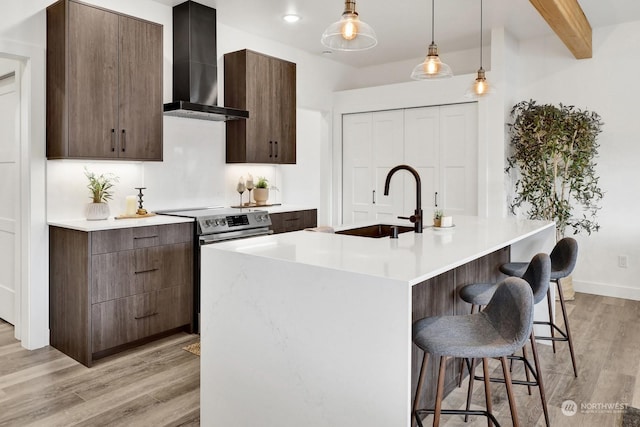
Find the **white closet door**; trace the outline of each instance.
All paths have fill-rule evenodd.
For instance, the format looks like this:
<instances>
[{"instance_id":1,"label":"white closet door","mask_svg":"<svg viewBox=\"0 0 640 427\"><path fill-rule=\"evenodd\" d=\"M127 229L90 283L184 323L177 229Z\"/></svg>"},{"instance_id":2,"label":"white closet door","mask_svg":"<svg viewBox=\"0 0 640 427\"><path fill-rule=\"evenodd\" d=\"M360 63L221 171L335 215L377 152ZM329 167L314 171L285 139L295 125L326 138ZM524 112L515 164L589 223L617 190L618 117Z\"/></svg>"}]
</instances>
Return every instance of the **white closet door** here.
<instances>
[{"instance_id":1,"label":"white closet door","mask_svg":"<svg viewBox=\"0 0 640 427\"><path fill-rule=\"evenodd\" d=\"M19 202L18 159L18 145L19 95L16 88L15 76L0 79L0 200L3 200L0 204L0 318L10 323L15 324L16 281L18 277L19 256L18 235L19 230L18 213Z\"/></svg>"},{"instance_id":2,"label":"white closet door","mask_svg":"<svg viewBox=\"0 0 640 427\"><path fill-rule=\"evenodd\" d=\"M477 215L478 193L478 178L477 174L478 144L477 103L450 105L440 107L440 176L439 207L445 210L446 215Z\"/></svg>"},{"instance_id":3,"label":"white closet door","mask_svg":"<svg viewBox=\"0 0 640 427\"><path fill-rule=\"evenodd\" d=\"M424 107L405 110L405 159L407 164L415 168L421 177L422 191L422 208L425 214L424 225L431 224L431 217L435 204L435 192L439 190L440 180L439 166L440 162L440 122L439 107ZM416 200L415 186L413 177L407 177L405 188L405 211L412 213L415 208Z\"/></svg>"},{"instance_id":4,"label":"white closet door","mask_svg":"<svg viewBox=\"0 0 640 427\"><path fill-rule=\"evenodd\" d=\"M393 177L389 196L384 196L384 185L387 174L391 168L403 162L403 114L402 110L343 115L343 222L347 224L363 220L376 219L382 221L402 215L403 193L403 176Z\"/></svg>"},{"instance_id":5,"label":"white closet door","mask_svg":"<svg viewBox=\"0 0 640 427\"><path fill-rule=\"evenodd\" d=\"M403 214L403 202L404 172L400 171L393 176L388 197L384 195L384 186L387 174L393 167L403 163L404 159L404 119L402 109L389 111L377 112L373 114L373 173L372 182L375 193L375 202L373 208L375 218L382 222L394 219Z\"/></svg>"},{"instance_id":6,"label":"white closet door","mask_svg":"<svg viewBox=\"0 0 640 427\"><path fill-rule=\"evenodd\" d=\"M348 224L361 220L374 218L373 207L373 193L372 176L373 160L372 143L373 139L372 112L343 115L343 222Z\"/></svg>"}]
</instances>

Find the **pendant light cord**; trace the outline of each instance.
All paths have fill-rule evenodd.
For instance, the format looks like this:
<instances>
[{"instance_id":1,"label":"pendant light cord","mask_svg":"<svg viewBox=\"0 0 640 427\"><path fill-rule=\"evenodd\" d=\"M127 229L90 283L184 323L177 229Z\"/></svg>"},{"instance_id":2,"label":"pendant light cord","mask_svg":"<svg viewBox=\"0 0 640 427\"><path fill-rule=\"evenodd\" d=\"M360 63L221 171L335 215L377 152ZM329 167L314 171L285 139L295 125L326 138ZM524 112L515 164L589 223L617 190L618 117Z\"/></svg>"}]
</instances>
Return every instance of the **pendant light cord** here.
<instances>
[{"instance_id":1,"label":"pendant light cord","mask_svg":"<svg viewBox=\"0 0 640 427\"><path fill-rule=\"evenodd\" d=\"M431 43L434 44L434 10L435 10L434 6L435 0L432 0L432 39Z\"/></svg>"},{"instance_id":2,"label":"pendant light cord","mask_svg":"<svg viewBox=\"0 0 640 427\"><path fill-rule=\"evenodd\" d=\"M480 22L481 26L480 33L480 40L481 44L480 49L480 58L481 70L483 67L483 0L480 0L481 8L481 17Z\"/></svg>"}]
</instances>

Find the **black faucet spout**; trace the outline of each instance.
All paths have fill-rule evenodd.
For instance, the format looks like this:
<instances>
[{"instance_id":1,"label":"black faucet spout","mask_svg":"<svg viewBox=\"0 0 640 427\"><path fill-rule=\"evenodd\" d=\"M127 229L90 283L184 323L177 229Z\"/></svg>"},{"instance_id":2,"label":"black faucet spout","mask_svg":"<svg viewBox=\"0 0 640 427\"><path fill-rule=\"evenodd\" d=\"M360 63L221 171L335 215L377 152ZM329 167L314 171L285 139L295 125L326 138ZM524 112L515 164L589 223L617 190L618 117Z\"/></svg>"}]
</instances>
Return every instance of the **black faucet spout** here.
<instances>
[{"instance_id":1,"label":"black faucet spout","mask_svg":"<svg viewBox=\"0 0 640 427\"><path fill-rule=\"evenodd\" d=\"M423 214L421 206L421 180L419 174L413 167L406 165L398 165L390 170L386 177L384 191L384 195L388 197L391 178L396 171L401 170L407 170L413 175L416 181L416 208L414 214L410 219L414 224L414 231L417 233L422 233L423 227Z\"/></svg>"}]
</instances>

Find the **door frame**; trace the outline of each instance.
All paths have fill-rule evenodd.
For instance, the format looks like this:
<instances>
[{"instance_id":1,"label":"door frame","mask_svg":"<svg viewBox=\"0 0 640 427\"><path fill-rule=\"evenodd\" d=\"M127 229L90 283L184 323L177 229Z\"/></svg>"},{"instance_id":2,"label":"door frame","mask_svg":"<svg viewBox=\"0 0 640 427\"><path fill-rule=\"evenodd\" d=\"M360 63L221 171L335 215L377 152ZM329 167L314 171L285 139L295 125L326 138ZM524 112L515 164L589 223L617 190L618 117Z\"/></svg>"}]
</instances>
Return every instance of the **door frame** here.
<instances>
[{"instance_id":1,"label":"door frame","mask_svg":"<svg viewBox=\"0 0 640 427\"><path fill-rule=\"evenodd\" d=\"M19 192L20 196L19 255L20 271L19 278L16 282L16 320L14 334L24 348L35 349L49 344L48 239L48 230L46 220L46 161L45 138L45 106L46 48L0 39L0 57L17 60L20 64L16 79L19 83L20 106L19 151Z\"/></svg>"}]
</instances>

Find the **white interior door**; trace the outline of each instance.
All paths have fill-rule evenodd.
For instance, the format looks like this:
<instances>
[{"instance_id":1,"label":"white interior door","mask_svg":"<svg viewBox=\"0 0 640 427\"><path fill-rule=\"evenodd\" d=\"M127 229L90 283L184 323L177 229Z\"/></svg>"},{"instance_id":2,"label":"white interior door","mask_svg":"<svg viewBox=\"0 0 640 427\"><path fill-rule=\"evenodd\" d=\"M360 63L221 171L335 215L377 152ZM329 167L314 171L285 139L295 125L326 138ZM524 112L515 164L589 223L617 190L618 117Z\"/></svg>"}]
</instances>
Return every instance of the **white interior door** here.
<instances>
[{"instance_id":1,"label":"white interior door","mask_svg":"<svg viewBox=\"0 0 640 427\"><path fill-rule=\"evenodd\" d=\"M405 110L405 152L406 162L417 170L421 178L422 190L422 207L425 216L424 225L430 224L431 217L435 204L435 194L438 190L440 185L439 181L440 177L439 171L440 159L440 107L428 107L414 108ZM416 203L414 185L406 185L405 190L405 210L412 213Z\"/></svg>"},{"instance_id":2,"label":"white interior door","mask_svg":"<svg viewBox=\"0 0 640 427\"><path fill-rule=\"evenodd\" d=\"M370 184L375 192L375 197L373 209L375 219L383 222L411 212L403 212L403 203L404 197L403 192L405 173L400 171L391 179L389 196L384 196L384 186L388 172L395 166L403 163L404 157L404 132L403 125L404 119L402 110L394 110L373 113L373 139L372 143L373 157L373 175Z\"/></svg>"},{"instance_id":3,"label":"white interior door","mask_svg":"<svg viewBox=\"0 0 640 427\"><path fill-rule=\"evenodd\" d=\"M478 148L477 103L469 103L443 106L440 107L440 171L439 208L444 210L446 215L477 215L478 187L477 164Z\"/></svg>"},{"instance_id":4,"label":"white interior door","mask_svg":"<svg viewBox=\"0 0 640 427\"><path fill-rule=\"evenodd\" d=\"M373 218L373 200L374 196L371 179L373 175L372 169L373 165L372 158L373 154L372 149L373 134L372 121L372 112L343 115L343 223L349 224L354 222Z\"/></svg>"},{"instance_id":5,"label":"white interior door","mask_svg":"<svg viewBox=\"0 0 640 427\"><path fill-rule=\"evenodd\" d=\"M19 168L18 158L19 154L19 93L16 81L17 62L2 59L0 63L0 201L0 260L0 318L15 325L16 305L16 295L20 269L19 232Z\"/></svg>"}]
</instances>

